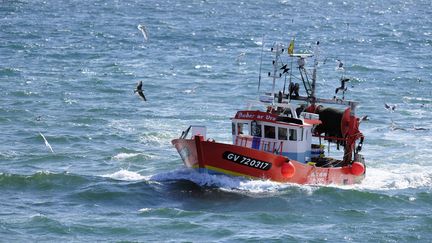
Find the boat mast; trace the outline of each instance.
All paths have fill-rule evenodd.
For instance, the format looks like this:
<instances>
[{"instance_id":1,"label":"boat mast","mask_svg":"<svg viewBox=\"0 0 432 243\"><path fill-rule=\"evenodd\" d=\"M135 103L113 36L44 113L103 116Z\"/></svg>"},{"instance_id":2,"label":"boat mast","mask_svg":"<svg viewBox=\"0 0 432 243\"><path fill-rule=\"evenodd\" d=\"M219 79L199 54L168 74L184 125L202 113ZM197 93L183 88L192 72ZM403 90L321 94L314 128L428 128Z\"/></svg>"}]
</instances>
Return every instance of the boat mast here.
<instances>
[{"instance_id":1,"label":"boat mast","mask_svg":"<svg viewBox=\"0 0 432 243\"><path fill-rule=\"evenodd\" d=\"M258 88L258 97L259 95L260 88L261 78L262 62L263 53L264 45L264 37L265 37L263 34L262 43L261 53L260 62L259 73Z\"/></svg>"},{"instance_id":2,"label":"boat mast","mask_svg":"<svg viewBox=\"0 0 432 243\"><path fill-rule=\"evenodd\" d=\"M314 65L312 77L311 92L311 103L314 107L316 100L315 92L316 86L317 72L319 53L319 41L317 41L316 47L314 53Z\"/></svg>"},{"instance_id":3,"label":"boat mast","mask_svg":"<svg viewBox=\"0 0 432 243\"><path fill-rule=\"evenodd\" d=\"M271 48L272 53L274 50L275 52L275 60L273 60L273 73L272 94L272 105L276 104L275 103L274 101L275 99L275 85L277 76L278 68L278 61L283 50L282 48L281 50L281 44L277 43L275 44L275 48Z\"/></svg>"}]
</instances>

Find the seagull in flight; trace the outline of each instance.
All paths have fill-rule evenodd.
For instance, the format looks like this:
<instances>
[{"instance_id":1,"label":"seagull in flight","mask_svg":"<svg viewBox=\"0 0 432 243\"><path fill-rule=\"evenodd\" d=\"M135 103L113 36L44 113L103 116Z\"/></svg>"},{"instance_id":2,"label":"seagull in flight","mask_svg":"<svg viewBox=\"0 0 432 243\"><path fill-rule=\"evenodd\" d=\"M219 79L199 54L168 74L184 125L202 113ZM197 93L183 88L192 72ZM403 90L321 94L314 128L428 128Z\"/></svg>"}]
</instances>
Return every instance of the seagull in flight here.
<instances>
[{"instance_id":1,"label":"seagull in flight","mask_svg":"<svg viewBox=\"0 0 432 243\"><path fill-rule=\"evenodd\" d=\"M368 116L369 115L365 115L363 116L359 119L359 121L360 123L364 121L369 121L370 120Z\"/></svg>"},{"instance_id":2,"label":"seagull in flight","mask_svg":"<svg viewBox=\"0 0 432 243\"><path fill-rule=\"evenodd\" d=\"M288 72L288 71L291 69L287 67L287 64L283 65L280 69L281 70L283 70L283 74Z\"/></svg>"},{"instance_id":3,"label":"seagull in flight","mask_svg":"<svg viewBox=\"0 0 432 243\"><path fill-rule=\"evenodd\" d=\"M50 149L53 154L54 152L51 146L48 142L44 135L40 132L39 133L44 140L46 146Z\"/></svg>"},{"instance_id":4,"label":"seagull in flight","mask_svg":"<svg viewBox=\"0 0 432 243\"><path fill-rule=\"evenodd\" d=\"M391 105L386 103L384 104L385 108L385 109L389 110L391 112L395 111L395 110L397 106L395 105Z\"/></svg>"},{"instance_id":5,"label":"seagull in flight","mask_svg":"<svg viewBox=\"0 0 432 243\"><path fill-rule=\"evenodd\" d=\"M148 33L147 29L144 25L140 24L136 27L141 31L141 32L143 35L144 41L147 41L148 39Z\"/></svg>"},{"instance_id":6,"label":"seagull in flight","mask_svg":"<svg viewBox=\"0 0 432 243\"><path fill-rule=\"evenodd\" d=\"M344 70L344 63L340 60L338 59L336 60L337 64L336 70Z\"/></svg>"},{"instance_id":7,"label":"seagull in flight","mask_svg":"<svg viewBox=\"0 0 432 243\"><path fill-rule=\"evenodd\" d=\"M142 87L142 81L139 81L137 85L135 91L134 89L134 93L137 93L138 91L138 95L145 101L146 101L146 98L143 92Z\"/></svg>"},{"instance_id":8,"label":"seagull in flight","mask_svg":"<svg viewBox=\"0 0 432 243\"><path fill-rule=\"evenodd\" d=\"M342 90L344 93L347 89L347 88L345 84L347 82L351 79L348 78L341 78L340 83L341 81L341 86L337 88L336 87L335 94L337 94L339 90Z\"/></svg>"},{"instance_id":9,"label":"seagull in flight","mask_svg":"<svg viewBox=\"0 0 432 243\"><path fill-rule=\"evenodd\" d=\"M414 124L414 128L413 126L414 130L424 130L422 131L430 130L428 128L418 127L417 128Z\"/></svg>"}]
</instances>

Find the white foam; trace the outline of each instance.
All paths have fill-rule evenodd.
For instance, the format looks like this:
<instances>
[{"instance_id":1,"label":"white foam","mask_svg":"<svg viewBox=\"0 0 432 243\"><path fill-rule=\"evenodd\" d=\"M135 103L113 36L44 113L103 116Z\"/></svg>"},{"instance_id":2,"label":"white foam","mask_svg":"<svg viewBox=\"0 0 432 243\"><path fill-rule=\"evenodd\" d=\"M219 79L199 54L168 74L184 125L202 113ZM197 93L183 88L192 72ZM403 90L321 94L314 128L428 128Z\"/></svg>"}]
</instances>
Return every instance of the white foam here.
<instances>
[{"instance_id":1,"label":"white foam","mask_svg":"<svg viewBox=\"0 0 432 243\"><path fill-rule=\"evenodd\" d=\"M412 100L424 102L426 101L427 102L432 102L432 99L431 98L417 97L413 97L405 96L404 95L403 100Z\"/></svg>"},{"instance_id":2,"label":"white foam","mask_svg":"<svg viewBox=\"0 0 432 243\"><path fill-rule=\"evenodd\" d=\"M240 177L234 177L223 175L216 175L205 173L200 173L194 170L185 168L183 168L170 172L166 172L158 174L151 176L150 180L160 181L179 180L188 180L193 182L201 186L211 186L220 188L221 190L230 191L253 193L278 192L290 187L297 187L310 193L313 191L313 187L287 183L280 183L267 180L251 180Z\"/></svg>"},{"instance_id":3,"label":"white foam","mask_svg":"<svg viewBox=\"0 0 432 243\"><path fill-rule=\"evenodd\" d=\"M78 100L74 99L66 98L64 98L64 102L71 105L72 104L78 103Z\"/></svg>"},{"instance_id":4,"label":"white foam","mask_svg":"<svg viewBox=\"0 0 432 243\"><path fill-rule=\"evenodd\" d=\"M351 186L352 188L370 190L401 190L411 188L423 188L425 187L430 188L432 184L432 173L430 167L426 168L419 168L422 166L410 165L398 165L398 166L387 168L389 169L373 168L367 168L366 177L361 184Z\"/></svg>"},{"instance_id":5,"label":"white foam","mask_svg":"<svg viewBox=\"0 0 432 243\"><path fill-rule=\"evenodd\" d=\"M222 175L214 175L206 173L200 173L194 170L182 168L169 172L165 172L154 175L148 178L151 180L160 182L174 180L189 180L201 186L211 186L220 188L221 190L230 191L252 193L275 193L282 192L289 188L296 188L307 193L309 195L321 187L314 185L302 185L287 183L280 183L267 180L250 180L240 177L234 177ZM388 168L367 168L367 174L364 180L359 184L342 186L338 185L328 185L331 187L335 187L343 189L368 190L380 191L401 190L412 188L432 188L432 166L426 166L406 164L391 166Z\"/></svg>"},{"instance_id":6,"label":"white foam","mask_svg":"<svg viewBox=\"0 0 432 243\"><path fill-rule=\"evenodd\" d=\"M141 208L143 209L139 209L138 212L143 212L141 213L148 212L149 212L153 210L152 208Z\"/></svg>"},{"instance_id":7,"label":"white foam","mask_svg":"<svg viewBox=\"0 0 432 243\"><path fill-rule=\"evenodd\" d=\"M228 176L220 175L213 175L206 173L200 173L194 170L186 168L182 168L169 172L165 172L154 175L151 178L151 180L159 181L182 180L188 180L202 186L207 186L228 187L236 187L240 184L241 178L233 178Z\"/></svg>"},{"instance_id":8,"label":"white foam","mask_svg":"<svg viewBox=\"0 0 432 243\"><path fill-rule=\"evenodd\" d=\"M195 69L202 69L200 68L206 69L210 69L213 67L210 65L203 64L205 65L197 65L196 64Z\"/></svg>"},{"instance_id":9,"label":"white foam","mask_svg":"<svg viewBox=\"0 0 432 243\"><path fill-rule=\"evenodd\" d=\"M142 134L139 138L140 142L145 143L150 143L154 145L166 145L168 140L172 137L168 138L167 139L167 134L169 133L163 133L163 132L156 134L150 133Z\"/></svg>"},{"instance_id":10,"label":"white foam","mask_svg":"<svg viewBox=\"0 0 432 243\"><path fill-rule=\"evenodd\" d=\"M123 169L119 171L111 174L103 175L101 176L104 177L105 177L117 180L126 181L136 181L145 180L148 178L146 177L141 175L136 172L130 171Z\"/></svg>"},{"instance_id":11,"label":"white foam","mask_svg":"<svg viewBox=\"0 0 432 243\"><path fill-rule=\"evenodd\" d=\"M118 154L114 156L113 155L113 159L119 160L123 160L134 157L140 155L139 153L120 153Z\"/></svg>"},{"instance_id":12,"label":"white foam","mask_svg":"<svg viewBox=\"0 0 432 243\"><path fill-rule=\"evenodd\" d=\"M223 175L216 175L205 173L200 173L197 171L183 167L172 171L159 173L151 176L143 176L137 173L123 169L112 174L103 175L116 180L133 181L146 180L154 182L160 182L178 180L186 180L191 181L201 186L219 187L221 190L245 193L276 193L285 191L288 188L295 188L305 192L310 195L321 186L313 185L302 185L287 183L280 183L267 180L250 180L240 177L234 177ZM380 167L368 167L365 179L359 184L343 186L337 185L330 185L328 186L346 189L384 191L393 190L401 190L411 188L432 188L432 165L406 164L384 164Z\"/></svg>"},{"instance_id":13,"label":"white foam","mask_svg":"<svg viewBox=\"0 0 432 243\"><path fill-rule=\"evenodd\" d=\"M15 157L19 155L18 152L10 150L8 151L0 151L0 157L2 157L8 159Z\"/></svg>"},{"instance_id":14,"label":"white foam","mask_svg":"<svg viewBox=\"0 0 432 243\"><path fill-rule=\"evenodd\" d=\"M182 92L186 94L196 93L195 92L198 86L194 86L196 87L192 87L191 89L187 89L183 91Z\"/></svg>"},{"instance_id":15,"label":"white foam","mask_svg":"<svg viewBox=\"0 0 432 243\"><path fill-rule=\"evenodd\" d=\"M109 122L108 127L110 127L122 132L133 132L135 131L135 127L129 122L131 121L125 120L112 120L114 121L110 121L110 124Z\"/></svg>"}]
</instances>

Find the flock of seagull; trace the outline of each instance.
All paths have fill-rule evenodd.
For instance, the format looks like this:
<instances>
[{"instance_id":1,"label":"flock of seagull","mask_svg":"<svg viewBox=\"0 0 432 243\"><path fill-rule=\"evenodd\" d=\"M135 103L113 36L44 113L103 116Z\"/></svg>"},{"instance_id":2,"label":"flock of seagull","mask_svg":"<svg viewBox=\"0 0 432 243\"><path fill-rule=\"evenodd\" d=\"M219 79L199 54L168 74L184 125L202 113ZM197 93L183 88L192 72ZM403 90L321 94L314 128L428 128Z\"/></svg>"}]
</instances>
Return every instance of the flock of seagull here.
<instances>
[{"instance_id":1,"label":"flock of seagull","mask_svg":"<svg viewBox=\"0 0 432 243\"><path fill-rule=\"evenodd\" d=\"M136 93L140 96L143 101L147 101L147 100L144 94L143 86L143 82L139 81L134 91L134 93ZM144 41L148 41L149 37L148 31L145 25L141 24L140 23L137 27L140 32L142 33ZM49 143L45 136L40 132L39 133L40 135L43 139L46 147L53 153L54 153L54 151L52 147ZM390 112L392 112L391 113L395 111L397 107L397 105L393 105L385 103L384 104L384 108ZM395 123L392 120L391 129L394 130L407 130L403 128L396 127ZM345 89L344 85L346 81L349 81L348 80L343 80L342 85L340 88L336 89L336 94L339 90L343 90ZM337 60L338 64L337 69L343 69L343 63L339 60ZM361 117L360 121L365 121L369 120L368 115ZM429 129L418 127L414 127L414 130L429 130ZM241 53L238 58L239 59L244 56L244 53ZM40 117L38 117L37 120L40 120Z\"/></svg>"}]
</instances>

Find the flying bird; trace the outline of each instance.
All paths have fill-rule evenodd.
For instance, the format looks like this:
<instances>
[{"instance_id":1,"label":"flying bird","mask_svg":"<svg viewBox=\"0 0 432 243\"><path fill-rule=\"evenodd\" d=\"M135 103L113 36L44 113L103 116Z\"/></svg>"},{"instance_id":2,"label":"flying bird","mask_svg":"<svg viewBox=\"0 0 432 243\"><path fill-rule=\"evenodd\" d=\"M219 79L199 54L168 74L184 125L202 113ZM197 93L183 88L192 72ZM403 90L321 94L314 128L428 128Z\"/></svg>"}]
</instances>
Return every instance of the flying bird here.
<instances>
[{"instance_id":1,"label":"flying bird","mask_svg":"<svg viewBox=\"0 0 432 243\"><path fill-rule=\"evenodd\" d=\"M286 66L288 65L286 64L284 65L279 69L284 71L283 72L283 73L287 73L290 69Z\"/></svg>"},{"instance_id":2,"label":"flying bird","mask_svg":"<svg viewBox=\"0 0 432 243\"><path fill-rule=\"evenodd\" d=\"M46 146L50 149L53 154L54 152L51 146L48 142L44 135L40 132L39 133L44 140Z\"/></svg>"},{"instance_id":3,"label":"flying bird","mask_svg":"<svg viewBox=\"0 0 432 243\"><path fill-rule=\"evenodd\" d=\"M384 104L385 108L385 109L389 110L391 112L395 111L395 110L397 106L395 105L390 105L386 103Z\"/></svg>"},{"instance_id":4,"label":"flying bird","mask_svg":"<svg viewBox=\"0 0 432 243\"><path fill-rule=\"evenodd\" d=\"M137 93L138 91L138 95L145 101L146 101L146 98L143 92L142 87L142 81L139 81L137 85L135 91L134 89L134 93Z\"/></svg>"},{"instance_id":5,"label":"flying bird","mask_svg":"<svg viewBox=\"0 0 432 243\"><path fill-rule=\"evenodd\" d=\"M369 121L370 120L368 116L369 115L365 115L363 116L359 119L359 121L360 123L364 121Z\"/></svg>"},{"instance_id":6,"label":"flying bird","mask_svg":"<svg viewBox=\"0 0 432 243\"><path fill-rule=\"evenodd\" d=\"M342 61L338 59L336 61L338 64L336 68L336 70L344 70L343 64L344 65Z\"/></svg>"},{"instance_id":7,"label":"flying bird","mask_svg":"<svg viewBox=\"0 0 432 243\"><path fill-rule=\"evenodd\" d=\"M144 41L147 41L148 39L148 35L149 37L147 29L144 25L140 24L136 27L141 31L141 32L143 35Z\"/></svg>"},{"instance_id":8,"label":"flying bird","mask_svg":"<svg viewBox=\"0 0 432 243\"><path fill-rule=\"evenodd\" d=\"M413 126L414 130L424 130L422 131L430 130L428 128L418 127L417 128L414 124L414 128Z\"/></svg>"},{"instance_id":9,"label":"flying bird","mask_svg":"<svg viewBox=\"0 0 432 243\"><path fill-rule=\"evenodd\" d=\"M337 92L341 90L344 92L348 89L347 88L345 84L347 82L351 79L347 78L341 78L340 83L341 81L341 86L337 88L336 87L335 94L339 93Z\"/></svg>"}]
</instances>

